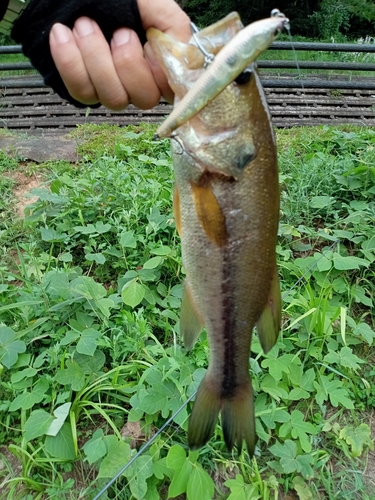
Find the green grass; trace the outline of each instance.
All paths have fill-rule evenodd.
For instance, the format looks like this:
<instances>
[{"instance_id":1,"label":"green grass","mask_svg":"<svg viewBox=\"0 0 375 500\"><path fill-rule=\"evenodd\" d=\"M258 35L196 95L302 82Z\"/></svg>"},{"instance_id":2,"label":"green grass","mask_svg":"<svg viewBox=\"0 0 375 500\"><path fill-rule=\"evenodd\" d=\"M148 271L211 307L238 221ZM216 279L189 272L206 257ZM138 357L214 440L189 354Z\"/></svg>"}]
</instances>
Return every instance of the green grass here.
<instances>
[{"instance_id":1,"label":"green grass","mask_svg":"<svg viewBox=\"0 0 375 500\"><path fill-rule=\"evenodd\" d=\"M37 168L48 184L35 190L39 197L20 222L13 210L14 199L12 183L2 179L0 194L6 215L1 221L0 308L0 432L4 466L0 471L0 498L19 499L92 498L133 455L132 438L139 448L196 389L207 365L208 346L204 334L190 354L185 351L178 336L178 318L184 275L172 212L173 177L168 141L152 142L154 127L143 125L130 128L84 126L74 133L83 160L76 166L63 162L48 163ZM213 438L200 452L189 452L185 443L189 408L185 408L113 487L108 498L129 499L160 499L186 494L186 499L280 499L284 493L303 499L374 499L375 483L368 471L374 470L373 445L375 394L374 314L375 232L375 129L309 127L278 131L282 206L278 248L279 269L284 296L283 331L276 347L265 357L256 338L253 342L251 364L259 440L256 458L250 461L245 452L240 457L227 453L219 425ZM0 159L0 172L26 168L3 155Z\"/></svg>"}]
</instances>

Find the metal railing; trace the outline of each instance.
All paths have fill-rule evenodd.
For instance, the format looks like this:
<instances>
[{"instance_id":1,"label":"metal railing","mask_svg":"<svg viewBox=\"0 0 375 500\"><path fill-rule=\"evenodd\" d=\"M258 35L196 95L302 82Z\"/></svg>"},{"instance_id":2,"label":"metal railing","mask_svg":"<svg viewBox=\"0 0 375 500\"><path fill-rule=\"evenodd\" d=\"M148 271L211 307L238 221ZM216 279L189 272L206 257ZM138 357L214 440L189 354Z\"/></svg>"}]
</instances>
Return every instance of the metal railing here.
<instances>
[{"instance_id":1,"label":"metal railing","mask_svg":"<svg viewBox=\"0 0 375 500\"><path fill-rule=\"evenodd\" d=\"M283 79L268 76L262 78L263 87L310 88L375 90L375 78L360 79L360 77L345 79L344 75L340 75L342 79L331 79L321 75L317 78L301 77L297 73L293 75L283 75ZM283 60L258 60L259 69L284 70L295 69L321 71L359 71L374 72L375 77L375 63L340 62L307 61ZM362 53L373 53L375 62L375 44L350 44L303 42L274 42L269 49L275 50L310 51ZM28 75L26 76L14 76L0 77L0 87L15 88L32 88L44 86L43 79L38 75ZM0 76L2 71L16 71L33 69L32 64L28 62L0 63ZM22 53L22 48L18 45L11 46L0 46L0 54L15 54Z\"/></svg>"}]
</instances>

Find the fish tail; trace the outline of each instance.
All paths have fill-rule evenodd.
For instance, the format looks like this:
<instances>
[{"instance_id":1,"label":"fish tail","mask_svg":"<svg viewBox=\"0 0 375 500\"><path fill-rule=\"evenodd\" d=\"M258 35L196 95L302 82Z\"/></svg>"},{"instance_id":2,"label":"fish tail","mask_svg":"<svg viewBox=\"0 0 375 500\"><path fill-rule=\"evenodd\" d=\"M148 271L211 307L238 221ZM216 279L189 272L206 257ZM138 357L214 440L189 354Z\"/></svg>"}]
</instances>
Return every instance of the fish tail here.
<instances>
[{"instance_id":1,"label":"fish tail","mask_svg":"<svg viewBox=\"0 0 375 500\"><path fill-rule=\"evenodd\" d=\"M234 396L224 400L221 414L222 418L222 424L224 439L229 450L231 450L235 444L240 455L242 446L243 441L245 441L249 455L253 456L257 439L255 428L255 421L253 397L253 392L250 377L249 380L237 387Z\"/></svg>"},{"instance_id":2,"label":"fish tail","mask_svg":"<svg viewBox=\"0 0 375 500\"><path fill-rule=\"evenodd\" d=\"M216 384L210 383L210 379L207 373L199 387L189 423L188 436L188 442L190 449L197 449L203 446L212 436L214 432L220 410L222 417L222 425L225 443L230 451L235 444L239 454L242 448L242 442L245 441L250 457L253 456L257 439L255 431L255 422L253 398L253 394L250 377L249 380L237 387L233 396L225 398L215 388Z\"/></svg>"},{"instance_id":3,"label":"fish tail","mask_svg":"<svg viewBox=\"0 0 375 500\"><path fill-rule=\"evenodd\" d=\"M199 387L191 415L189 420L188 435L188 440L189 448L193 450L200 448L211 438L214 432L218 417L219 412L221 408L221 398L214 385L210 381L209 375L207 372Z\"/></svg>"}]
</instances>

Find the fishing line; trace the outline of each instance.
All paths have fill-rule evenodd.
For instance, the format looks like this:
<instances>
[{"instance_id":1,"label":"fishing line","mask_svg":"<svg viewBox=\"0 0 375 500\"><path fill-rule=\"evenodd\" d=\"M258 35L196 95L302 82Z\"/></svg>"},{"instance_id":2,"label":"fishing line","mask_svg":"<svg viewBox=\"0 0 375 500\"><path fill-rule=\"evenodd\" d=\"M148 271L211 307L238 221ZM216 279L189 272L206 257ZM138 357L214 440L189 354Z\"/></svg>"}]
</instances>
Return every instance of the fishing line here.
<instances>
[{"instance_id":1,"label":"fishing line","mask_svg":"<svg viewBox=\"0 0 375 500\"><path fill-rule=\"evenodd\" d=\"M159 436L171 423L173 420L182 410L196 395L197 391L195 391L180 407L163 425L152 437L152 438L143 445L130 461L125 464L121 469L103 488L92 500L98 500L115 482L135 461L135 460L145 452Z\"/></svg>"},{"instance_id":2,"label":"fishing line","mask_svg":"<svg viewBox=\"0 0 375 500\"><path fill-rule=\"evenodd\" d=\"M302 75L302 71L300 67L298 58L297 53L295 49L293 38L290 28L290 24L286 24L285 27L287 31L291 45L293 54L293 57L296 64L298 76L299 82L300 80L301 88L303 93L305 106L308 107L307 97L306 95L305 88L303 82Z\"/></svg>"},{"instance_id":3,"label":"fishing line","mask_svg":"<svg viewBox=\"0 0 375 500\"><path fill-rule=\"evenodd\" d=\"M167 427L171 424L174 419L187 405L196 396L197 392L196 390L172 415L162 426L139 450L121 469L100 491L92 500L99 500L100 498L119 478L153 443ZM331 244L325 251L305 272L292 286L289 290L282 295L282 299L285 299L291 292L307 275L311 271L315 268L322 259L326 257L326 254L336 246L341 241L338 239ZM131 480L127 482L129 484Z\"/></svg>"}]
</instances>

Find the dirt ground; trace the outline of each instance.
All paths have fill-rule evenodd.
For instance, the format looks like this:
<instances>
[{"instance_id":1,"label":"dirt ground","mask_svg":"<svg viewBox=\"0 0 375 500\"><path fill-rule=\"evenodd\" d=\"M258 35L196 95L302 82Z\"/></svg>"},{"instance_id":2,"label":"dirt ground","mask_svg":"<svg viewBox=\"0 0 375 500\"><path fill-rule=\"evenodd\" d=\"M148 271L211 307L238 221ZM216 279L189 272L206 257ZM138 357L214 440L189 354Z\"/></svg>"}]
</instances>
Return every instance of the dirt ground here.
<instances>
[{"instance_id":1,"label":"dirt ground","mask_svg":"<svg viewBox=\"0 0 375 500\"><path fill-rule=\"evenodd\" d=\"M25 215L24 211L27 206L35 202L39 198L36 196L32 196L30 193L31 190L39 187L42 183L42 177L38 175L29 176L20 171L14 171L10 172L5 172L4 175L15 181L14 194L16 200L15 209L18 217L23 218Z\"/></svg>"}]
</instances>

